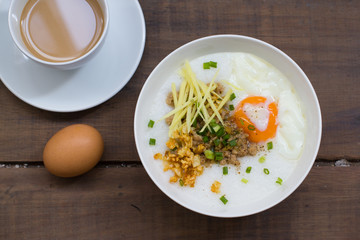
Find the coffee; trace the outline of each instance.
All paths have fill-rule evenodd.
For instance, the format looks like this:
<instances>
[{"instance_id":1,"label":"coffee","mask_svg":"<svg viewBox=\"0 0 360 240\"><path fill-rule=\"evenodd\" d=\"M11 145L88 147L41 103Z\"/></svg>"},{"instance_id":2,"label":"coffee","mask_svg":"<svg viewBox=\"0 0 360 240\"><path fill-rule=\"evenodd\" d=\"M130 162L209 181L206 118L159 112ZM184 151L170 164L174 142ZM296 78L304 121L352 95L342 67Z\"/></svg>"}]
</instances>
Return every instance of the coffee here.
<instances>
[{"instance_id":1,"label":"coffee","mask_svg":"<svg viewBox=\"0 0 360 240\"><path fill-rule=\"evenodd\" d=\"M29 51L38 58L46 61L55 62L62 62L74 60L82 56L95 46L101 36L104 29L104 16L101 8L97 0L29 0L22 12L20 25L22 38L24 43Z\"/></svg>"}]
</instances>

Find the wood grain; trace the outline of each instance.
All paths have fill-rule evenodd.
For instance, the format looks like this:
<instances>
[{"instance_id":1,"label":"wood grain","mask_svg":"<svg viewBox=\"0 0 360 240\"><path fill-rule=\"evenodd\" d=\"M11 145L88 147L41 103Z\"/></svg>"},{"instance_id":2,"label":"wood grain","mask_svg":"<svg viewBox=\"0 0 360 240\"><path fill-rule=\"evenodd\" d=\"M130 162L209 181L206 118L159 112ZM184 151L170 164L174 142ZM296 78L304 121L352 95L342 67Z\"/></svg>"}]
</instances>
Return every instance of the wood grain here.
<instances>
[{"instance_id":1,"label":"wood grain","mask_svg":"<svg viewBox=\"0 0 360 240\"><path fill-rule=\"evenodd\" d=\"M171 200L159 190L146 174L143 168L98 168L81 177L70 179L60 179L51 175L43 168L0 169L0 239L104 239L253 239L358 239L358 226L360 211L360 187L359 183L360 167L314 167L302 185L288 198L276 206L264 212L243 218L225 219L204 216L186 209Z\"/></svg>"},{"instance_id":2,"label":"wood grain","mask_svg":"<svg viewBox=\"0 0 360 240\"><path fill-rule=\"evenodd\" d=\"M305 0L274 0L258 1L216 0L212 1L140 0L146 21L147 35L145 51L139 67L129 83L114 97L97 107L76 113L54 113L37 109L26 104L17 98L0 82L1 113L0 118L0 163L40 162L44 145L55 132L71 123L86 123L94 126L102 133L105 143L105 151L102 161L106 162L85 175L71 179L62 179L52 176L42 166L29 168L4 168L0 165L0 239L191 239L359 239L358 230L360 211L360 164L353 164L349 167L314 167L304 182L291 196L276 206L264 212L243 218L223 219L204 216L188 210L172 201L154 185L139 162L133 135L133 119L137 98L146 79L157 64L174 49L197 38L217 34L239 34L258 38L276 46L295 60L308 76L318 95L323 114L323 135L318 160L334 160L342 158L360 161L360 86L358 82L360 74L360 1L348 0L319 1ZM136 167L121 167L120 162L134 162Z\"/></svg>"},{"instance_id":3,"label":"wood grain","mask_svg":"<svg viewBox=\"0 0 360 240\"><path fill-rule=\"evenodd\" d=\"M9 92L4 85L0 83L0 100L2 104L0 118L1 133L0 138L0 161L5 162L40 161L43 147L50 136L61 128L73 123L85 123L95 126L103 135L107 147L102 161L139 161L134 144L133 131L133 116L138 95L144 82L153 69L165 56L178 47L197 38L215 34L231 33L251 36L268 42L284 51L298 63L309 77L319 97L323 116L323 137L318 159L332 160L341 158L360 159L360 85L358 81L360 74L360 13L360 1L340 0L329 1L295 0L244 1L226 0L208 1L204 0L192 1L181 1L169 0L163 1L147 0L140 1L145 15L147 31L146 47L140 66L126 87L114 97L102 105L86 111L64 114L48 112L36 109L24 103Z\"/></svg>"}]
</instances>

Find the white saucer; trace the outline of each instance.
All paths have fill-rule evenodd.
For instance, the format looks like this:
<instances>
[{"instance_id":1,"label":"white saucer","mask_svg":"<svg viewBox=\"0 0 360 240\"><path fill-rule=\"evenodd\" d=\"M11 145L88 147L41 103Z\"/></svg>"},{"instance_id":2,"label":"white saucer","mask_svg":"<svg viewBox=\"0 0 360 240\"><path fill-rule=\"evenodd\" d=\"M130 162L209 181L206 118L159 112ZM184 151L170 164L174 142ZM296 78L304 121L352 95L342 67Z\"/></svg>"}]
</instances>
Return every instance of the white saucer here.
<instances>
[{"instance_id":1,"label":"white saucer","mask_svg":"<svg viewBox=\"0 0 360 240\"><path fill-rule=\"evenodd\" d=\"M113 96L122 89L132 76L137 68L142 56L145 44L145 22L141 7L137 0L108 0L110 15L110 20L108 34L101 51L88 63L79 69L67 71L58 70L46 67L34 62L23 55L18 49L12 41L9 30L7 20L8 10L11 0L0 0L0 77L5 86L15 95L25 102L35 107L49 111L62 112L71 112L83 110L96 106L104 102Z\"/></svg>"}]
</instances>

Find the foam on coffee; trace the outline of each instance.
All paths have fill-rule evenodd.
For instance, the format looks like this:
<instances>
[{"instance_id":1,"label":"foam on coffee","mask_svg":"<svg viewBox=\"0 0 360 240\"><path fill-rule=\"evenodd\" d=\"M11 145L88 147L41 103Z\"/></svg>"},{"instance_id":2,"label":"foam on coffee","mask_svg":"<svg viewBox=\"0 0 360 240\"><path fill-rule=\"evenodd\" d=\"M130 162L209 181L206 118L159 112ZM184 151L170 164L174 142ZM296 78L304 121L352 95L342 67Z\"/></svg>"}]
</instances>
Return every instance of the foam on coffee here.
<instances>
[{"instance_id":1,"label":"foam on coffee","mask_svg":"<svg viewBox=\"0 0 360 240\"><path fill-rule=\"evenodd\" d=\"M20 25L22 38L29 51L35 56L43 60L53 62L62 62L74 60L86 54L91 48L95 46L97 42L100 38L104 29L104 18L102 10L97 0L29 0L22 12Z\"/></svg>"}]
</instances>

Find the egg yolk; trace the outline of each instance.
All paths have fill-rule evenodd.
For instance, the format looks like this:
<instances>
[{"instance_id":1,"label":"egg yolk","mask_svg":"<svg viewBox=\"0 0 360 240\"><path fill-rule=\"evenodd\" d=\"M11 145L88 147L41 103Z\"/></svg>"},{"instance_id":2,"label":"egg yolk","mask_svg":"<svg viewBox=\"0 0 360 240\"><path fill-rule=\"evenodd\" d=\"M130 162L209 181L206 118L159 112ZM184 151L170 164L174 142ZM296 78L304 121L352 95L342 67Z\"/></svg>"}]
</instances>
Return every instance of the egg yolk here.
<instances>
[{"instance_id":1,"label":"egg yolk","mask_svg":"<svg viewBox=\"0 0 360 240\"><path fill-rule=\"evenodd\" d=\"M260 96L250 96L241 101L239 105L238 105L234 114L235 122L239 128L242 128L249 136L249 140L253 142L262 142L274 137L276 133L277 128L276 117L277 119L278 110L275 102L270 103L267 108L269 114L267 128L263 131L261 131L255 127L255 125L248 117L245 113L243 109L245 104L257 105L260 104L265 104L267 98Z\"/></svg>"}]
</instances>

